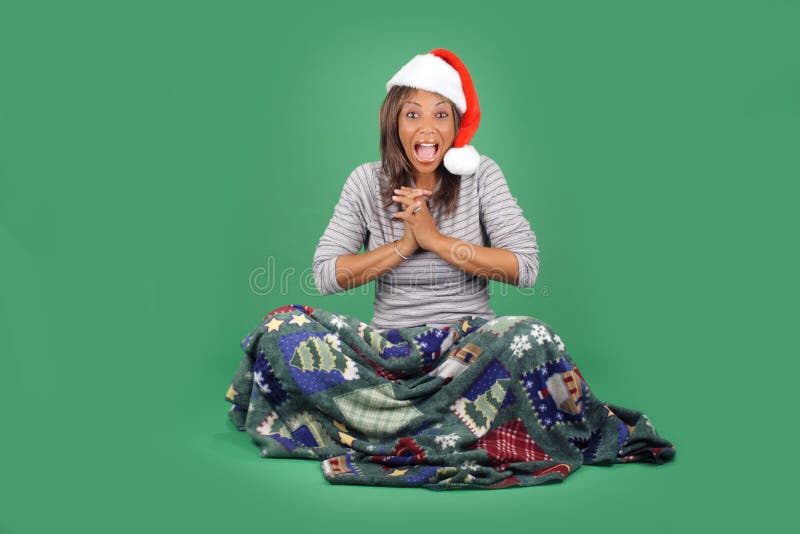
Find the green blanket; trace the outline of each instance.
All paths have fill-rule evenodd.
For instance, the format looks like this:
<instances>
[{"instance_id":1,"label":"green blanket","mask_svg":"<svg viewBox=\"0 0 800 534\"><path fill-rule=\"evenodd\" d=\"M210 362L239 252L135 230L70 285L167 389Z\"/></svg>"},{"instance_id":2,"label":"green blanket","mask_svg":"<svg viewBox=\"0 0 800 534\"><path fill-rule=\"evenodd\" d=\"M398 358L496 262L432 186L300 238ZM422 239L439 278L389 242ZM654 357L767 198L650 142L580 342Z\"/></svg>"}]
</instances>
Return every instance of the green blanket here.
<instances>
[{"instance_id":1,"label":"green blanket","mask_svg":"<svg viewBox=\"0 0 800 534\"><path fill-rule=\"evenodd\" d=\"M297 457L321 460L323 476L333 484L412 486L439 489L527 486L562 481L582 465L633 462L663 463L675 457L674 445L659 436L645 414L597 400L557 334L546 324L529 316L500 316L491 320L466 315L447 328L413 327L377 332L356 317L294 303L271 311L242 341L243 357L225 397L232 405L228 413L232 422L251 436L264 457Z\"/></svg>"}]
</instances>

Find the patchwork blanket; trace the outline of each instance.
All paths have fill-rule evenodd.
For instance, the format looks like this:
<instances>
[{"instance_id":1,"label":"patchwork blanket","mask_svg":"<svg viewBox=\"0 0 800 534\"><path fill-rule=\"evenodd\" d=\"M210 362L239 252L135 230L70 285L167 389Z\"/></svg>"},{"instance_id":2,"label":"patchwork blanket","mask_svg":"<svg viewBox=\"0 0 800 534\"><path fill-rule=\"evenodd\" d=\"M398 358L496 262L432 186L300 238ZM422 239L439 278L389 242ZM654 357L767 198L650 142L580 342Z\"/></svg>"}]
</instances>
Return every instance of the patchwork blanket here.
<instances>
[{"instance_id":1,"label":"patchwork blanket","mask_svg":"<svg viewBox=\"0 0 800 534\"><path fill-rule=\"evenodd\" d=\"M413 327L377 332L356 317L294 303L274 309L240 342L244 353L225 397L232 405L227 413L234 424L253 438L263 457L289 457L319 459L324 477L333 484L348 484L423 487L438 490L460 488L482 489L537 485L562 481L582 465L639 462L663 463L675 457L674 445L659 436L645 413L602 402L595 397L558 334L545 323L529 316L500 316L492 320L466 315L447 328Z\"/></svg>"}]
</instances>

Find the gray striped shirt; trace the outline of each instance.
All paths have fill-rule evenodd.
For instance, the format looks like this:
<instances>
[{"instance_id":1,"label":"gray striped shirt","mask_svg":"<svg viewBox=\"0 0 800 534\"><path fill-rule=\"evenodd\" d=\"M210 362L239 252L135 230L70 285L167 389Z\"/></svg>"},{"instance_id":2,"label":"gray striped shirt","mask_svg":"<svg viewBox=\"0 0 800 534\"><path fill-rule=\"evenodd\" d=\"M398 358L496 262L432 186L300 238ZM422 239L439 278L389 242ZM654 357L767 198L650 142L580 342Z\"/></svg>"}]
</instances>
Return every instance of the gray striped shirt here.
<instances>
[{"instance_id":1,"label":"gray striped shirt","mask_svg":"<svg viewBox=\"0 0 800 534\"><path fill-rule=\"evenodd\" d=\"M378 330L415 326L446 326L467 314L489 319L497 317L489 304L488 281L451 265L434 253L420 248L407 260L375 279L374 317L368 326ZM502 248L512 251L518 260L519 272L518 287L533 287L539 271L538 247L535 235L516 200L511 194L506 180L498 165L489 157L481 155L478 170L472 175L462 175L457 209L451 217L443 217L436 211L432 214L440 233L478 245ZM333 214L315 250L313 268L316 287L323 296L344 291L335 278L335 262L340 255L359 253L363 245L369 251L402 238L404 231L404 221L391 218L401 205L397 204L388 209L383 208L380 193L380 186L387 181L380 161L365 163L354 169L347 179Z\"/></svg>"}]
</instances>

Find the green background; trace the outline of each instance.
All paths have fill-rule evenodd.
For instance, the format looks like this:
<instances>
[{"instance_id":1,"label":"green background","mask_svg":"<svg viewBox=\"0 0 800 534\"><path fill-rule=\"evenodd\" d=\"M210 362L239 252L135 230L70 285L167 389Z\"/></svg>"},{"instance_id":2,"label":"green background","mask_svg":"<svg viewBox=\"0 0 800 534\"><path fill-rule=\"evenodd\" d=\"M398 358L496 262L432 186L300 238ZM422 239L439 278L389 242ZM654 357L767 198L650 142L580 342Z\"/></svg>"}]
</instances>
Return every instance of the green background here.
<instances>
[{"instance_id":1,"label":"green background","mask_svg":"<svg viewBox=\"0 0 800 534\"><path fill-rule=\"evenodd\" d=\"M79 1L0 3L0 406L2 410L0 532L280 532L510 532L576 529L597 532L768 531L793 521L796 468L797 274L796 209L800 131L799 3L771 1L456 2L406 3L129 2ZM371 320L373 286L323 298L313 289L311 258L349 172L362 162L379 160L377 115L387 80L413 55L438 47L452 49L468 65L484 112L473 145L498 163L540 242L541 270L534 293L492 284L492 306L498 314L534 315L558 331L598 398L647 413L661 435L675 442L678 454L671 465L584 466L560 485L480 492L333 486L323 479L318 461L259 458L257 446L228 422L224 395L241 355L239 342L268 310L299 302Z\"/></svg>"}]
</instances>

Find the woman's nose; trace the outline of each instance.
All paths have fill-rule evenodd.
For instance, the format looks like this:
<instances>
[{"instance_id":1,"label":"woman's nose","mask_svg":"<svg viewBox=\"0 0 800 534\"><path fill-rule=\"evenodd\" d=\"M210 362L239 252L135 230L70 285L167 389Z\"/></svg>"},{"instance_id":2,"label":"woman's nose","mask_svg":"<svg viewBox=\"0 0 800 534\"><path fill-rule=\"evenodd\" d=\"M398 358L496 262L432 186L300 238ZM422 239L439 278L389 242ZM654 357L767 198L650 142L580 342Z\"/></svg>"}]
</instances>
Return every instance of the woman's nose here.
<instances>
[{"instance_id":1,"label":"woman's nose","mask_svg":"<svg viewBox=\"0 0 800 534\"><path fill-rule=\"evenodd\" d=\"M424 114L422 118L421 124L423 129L432 130L434 129L435 122L436 120L435 116Z\"/></svg>"}]
</instances>

